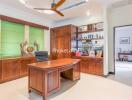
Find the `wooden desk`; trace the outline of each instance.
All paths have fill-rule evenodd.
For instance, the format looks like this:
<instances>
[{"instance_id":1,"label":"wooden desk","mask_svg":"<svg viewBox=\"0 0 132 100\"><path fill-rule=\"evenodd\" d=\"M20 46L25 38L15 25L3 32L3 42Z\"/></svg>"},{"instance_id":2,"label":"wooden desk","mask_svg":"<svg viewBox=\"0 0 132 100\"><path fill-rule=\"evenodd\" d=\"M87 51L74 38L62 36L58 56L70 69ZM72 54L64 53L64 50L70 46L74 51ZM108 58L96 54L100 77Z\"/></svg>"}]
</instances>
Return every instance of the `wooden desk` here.
<instances>
[{"instance_id":1,"label":"wooden desk","mask_svg":"<svg viewBox=\"0 0 132 100\"><path fill-rule=\"evenodd\" d=\"M52 94L58 91L59 91L60 87L60 75L62 72L62 76L69 79L74 80L72 81L80 79L80 60L78 59L64 58L66 59L62 59L50 61L41 62L30 64L29 65L29 92L33 91L43 96L43 100L47 100L47 97Z\"/></svg>"}]
</instances>

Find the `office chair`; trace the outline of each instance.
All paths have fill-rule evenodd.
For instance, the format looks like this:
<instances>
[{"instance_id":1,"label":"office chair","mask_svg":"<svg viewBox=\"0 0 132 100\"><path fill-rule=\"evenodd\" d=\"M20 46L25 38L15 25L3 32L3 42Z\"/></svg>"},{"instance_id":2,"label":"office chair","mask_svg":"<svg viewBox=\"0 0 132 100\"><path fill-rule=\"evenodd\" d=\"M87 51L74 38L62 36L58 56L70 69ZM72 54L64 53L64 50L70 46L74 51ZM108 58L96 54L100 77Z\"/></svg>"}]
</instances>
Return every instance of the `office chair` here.
<instances>
[{"instance_id":1,"label":"office chair","mask_svg":"<svg viewBox=\"0 0 132 100\"><path fill-rule=\"evenodd\" d=\"M47 61L48 61L48 51L36 51L35 54L35 56L38 62Z\"/></svg>"}]
</instances>

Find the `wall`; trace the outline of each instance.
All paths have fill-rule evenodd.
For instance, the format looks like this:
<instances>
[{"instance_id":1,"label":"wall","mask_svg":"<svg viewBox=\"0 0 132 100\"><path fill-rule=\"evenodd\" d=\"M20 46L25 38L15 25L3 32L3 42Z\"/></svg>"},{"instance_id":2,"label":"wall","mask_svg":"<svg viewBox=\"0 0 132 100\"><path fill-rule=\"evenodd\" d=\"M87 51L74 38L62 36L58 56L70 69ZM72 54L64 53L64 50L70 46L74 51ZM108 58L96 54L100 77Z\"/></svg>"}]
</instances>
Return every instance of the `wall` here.
<instances>
[{"instance_id":1,"label":"wall","mask_svg":"<svg viewBox=\"0 0 132 100\"><path fill-rule=\"evenodd\" d=\"M113 42L114 38L113 40L114 29L112 29L116 26L119 26L132 24L132 5L128 5L126 6L125 6L117 8L110 9L109 14L109 19L108 21L109 27L108 31L109 29L108 38L109 36L108 43L108 47L109 51L108 53L109 59L108 57L109 61L109 70L110 72L114 72L114 57L113 46Z\"/></svg>"},{"instance_id":2,"label":"wall","mask_svg":"<svg viewBox=\"0 0 132 100\"><path fill-rule=\"evenodd\" d=\"M87 17L83 17L79 18L81 17L75 18L67 19L59 21L56 21L54 22L52 27L60 26L65 25L72 24L78 26L89 24L93 23L102 22L103 20L101 14L100 16L96 16L92 17L92 16Z\"/></svg>"}]
</instances>

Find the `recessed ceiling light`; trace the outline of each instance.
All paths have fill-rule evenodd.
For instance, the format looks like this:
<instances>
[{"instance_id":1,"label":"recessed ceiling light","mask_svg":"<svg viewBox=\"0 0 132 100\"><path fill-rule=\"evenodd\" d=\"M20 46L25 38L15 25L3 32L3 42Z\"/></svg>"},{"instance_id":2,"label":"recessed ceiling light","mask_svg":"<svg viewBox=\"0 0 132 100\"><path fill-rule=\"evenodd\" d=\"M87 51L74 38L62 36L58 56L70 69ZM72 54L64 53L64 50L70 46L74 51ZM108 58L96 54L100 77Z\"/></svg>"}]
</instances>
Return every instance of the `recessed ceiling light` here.
<instances>
[{"instance_id":1,"label":"recessed ceiling light","mask_svg":"<svg viewBox=\"0 0 132 100\"><path fill-rule=\"evenodd\" d=\"M43 12L50 15L54 14L55 12L51 10L44 10Z\"/></svg>"},{"instance_id":2,"label":"recessed ceiling light","mask_svg":"<svg viewBox=\"0 0 132 100\"><path fill-rule=\"evenodd\" d=\"M88 16L90 16L91 15L89 11L87 11L86 14Z\"/></svg>"},{"instance_id":3,"label":"recessed ceiling light","mask_svg":"<svg viewBox=\"0 0 132 100\"><path fill-rule=\"evenodd\" d=\"M19 0L22 4L26 4L26 0Z\"/></svg>"},{"instance_id":4,"label":"recessed ceiling light","mask_svg":"<svg viewBox=\"0 0 132 100\"><path fill-rule=\"evenodd\" d=\"M90 0L85 0L85 2L88 2Z\"/></svg>"}]
</instances>

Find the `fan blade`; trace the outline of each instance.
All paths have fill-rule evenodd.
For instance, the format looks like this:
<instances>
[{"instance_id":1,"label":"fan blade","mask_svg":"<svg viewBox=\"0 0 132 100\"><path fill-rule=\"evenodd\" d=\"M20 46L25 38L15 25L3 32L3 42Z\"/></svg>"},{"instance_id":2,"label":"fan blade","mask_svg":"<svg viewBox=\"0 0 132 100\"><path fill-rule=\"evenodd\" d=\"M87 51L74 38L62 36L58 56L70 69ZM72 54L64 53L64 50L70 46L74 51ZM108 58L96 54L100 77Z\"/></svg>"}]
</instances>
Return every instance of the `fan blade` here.
<instances>
[{"instance_id":1,"label":"fan blade","mask_svg":"<svg viewBox=\"0 0 132 100\"><path fill-rule=\"evenodd\" d=\"M74 7L79 6L88 2L84 1L81 1L81 2L67 6L67 7L60 9L60 11L62 11L73 8Z\"/></svg>"},{"instance_id":2,"label":"fan blade","mask_svg":"<svg viewBox=\"0 0 132 100\"><path fill-rule=\"evenodd\" d=\"M61 0L53 7L52 8L52 9L56 9L62 5L66 0Z\"/></svg>"},{"instance_id":3,"label":"fan blade","mask_svg":"<svg viewBox=\"0 0 132 100\"><path fill-rule=\"evenodd\" d=\"M64 14L57 10L52 10L54 11L61 16L64 16Z\"/></svg>"},{"instance_id":4,"label":"fan blade","mask_svg":"<svg viewBox=\"0 0 132 100\"><path fill-rule=\"evenodd\" d=\"M33 8L36 10L50 10L52 9L44 8Z\"/></svg>"}]
</instances>

